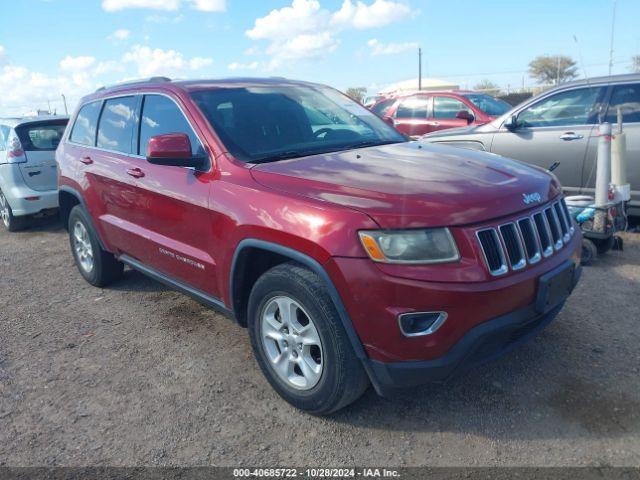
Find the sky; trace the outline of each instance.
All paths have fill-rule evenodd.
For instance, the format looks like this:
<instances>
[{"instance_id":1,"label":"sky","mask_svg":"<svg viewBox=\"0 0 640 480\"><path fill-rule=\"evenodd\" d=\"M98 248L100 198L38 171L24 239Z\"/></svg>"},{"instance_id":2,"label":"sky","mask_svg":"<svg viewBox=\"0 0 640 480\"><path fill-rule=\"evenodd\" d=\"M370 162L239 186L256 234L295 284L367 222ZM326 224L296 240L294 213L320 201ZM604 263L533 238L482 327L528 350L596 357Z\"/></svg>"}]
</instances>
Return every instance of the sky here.
<instances>
[{"instance_id":1,"label":"sky","mask_svg":"<svg viewBox=\"0 0 640 480\"><path fill-rule=\"evenodd\" d=\"M507 90L536 84L527 74L528 63L538 55L566 54L580 63L580 75L597 76L608 72L614 0L446 0L0 0L0 9L7 14L0 23L0 116L22 114L40 108L63 112L63 93L71 111L80 98L100 86L137 78L164 75L174 78L218 78L236 76L280 76L329 84L340 89L363 86L373 93L396 81L417 77L417 46L423 49L423 76L444 79L469 89L485 78ZM640 0L617 0L614 32L613 73L629 73L632 56L640 54Z\"/></svg>"}]
</instances>

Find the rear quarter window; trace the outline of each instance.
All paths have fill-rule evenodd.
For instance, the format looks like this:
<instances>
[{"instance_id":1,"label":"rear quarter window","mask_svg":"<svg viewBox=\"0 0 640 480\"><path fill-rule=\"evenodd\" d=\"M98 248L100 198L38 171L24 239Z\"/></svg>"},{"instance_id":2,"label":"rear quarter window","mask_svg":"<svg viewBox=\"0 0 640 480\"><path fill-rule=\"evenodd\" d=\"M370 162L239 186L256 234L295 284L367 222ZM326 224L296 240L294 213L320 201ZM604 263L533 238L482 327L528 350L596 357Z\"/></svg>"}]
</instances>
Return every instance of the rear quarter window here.
<instances>
[{"instance_id":1,"label":"rear quarter window","mask_svg":"<svg viewBox=\"0 0 640 480\"><path fill-rule=\"evenodd\" d=\"M94 146L95 142L98 117L100 113L101 101L94 101L96 102L89 103L81 107L74 123L70 137L70 141L81 145Z\"/></svg>"}]
</instances>

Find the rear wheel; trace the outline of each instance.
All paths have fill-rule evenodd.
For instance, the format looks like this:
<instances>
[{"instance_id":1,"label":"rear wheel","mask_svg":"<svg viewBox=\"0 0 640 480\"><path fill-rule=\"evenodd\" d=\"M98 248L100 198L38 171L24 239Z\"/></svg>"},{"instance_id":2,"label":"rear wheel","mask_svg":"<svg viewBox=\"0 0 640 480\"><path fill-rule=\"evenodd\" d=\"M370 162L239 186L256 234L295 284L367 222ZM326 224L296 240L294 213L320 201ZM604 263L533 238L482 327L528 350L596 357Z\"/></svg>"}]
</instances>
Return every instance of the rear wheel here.
<instances>
[{"instance_id":1,"label":"rear wheel","mask_svg":"<svg viewBox=\"0 0 640 480\"><path fill-rule=\"evenodd\" d=\"M69 215L69 232L71 249L77 268L88 283L98 287L103 287L121 277L124 265L120 262L110 253L102 249L88 216L83 207L78 205L73 208Z\"/></svg>"},{"instance_id":2,"label":"rear wheel","mask_svg":"<svg viewBox=\"0 0 640 480\"><path fill-rule=\"evenodd\" d=\"M273 268L259 278L251 292L248 309L250 339L259 365L270 383L280 396L297 408L316 414L327 414L340 409L358 399L368 386L368 378L359 360L354 353L333 303L322 280L313 272L295 263L286 263Z\"/></svg>"},{"instance_id":3,"label":"rear wheel","mask_svg":"<svg viewBox=\"0 0 640 480\"><path fill-rule=\"evenodd\" d=\"M14 216L11 208L4 194L0 190L0 217L4 226L7 230L11 232L15 232L20 230L24 228L26 223L24 217L18 217Z\"/></svg>"},{"instance_id":4,"label":"rear wheel","mask_svg":"<svg viewBox=\"0 0 640 480\"><path fill-rule=\"evenodd\" d=\"M598 252L596 245L590 240L586 238L583 238L582 243L581 260L581 264L587 266L585 265L590 265L597 256Z\"/></svg>"}]
</instances>

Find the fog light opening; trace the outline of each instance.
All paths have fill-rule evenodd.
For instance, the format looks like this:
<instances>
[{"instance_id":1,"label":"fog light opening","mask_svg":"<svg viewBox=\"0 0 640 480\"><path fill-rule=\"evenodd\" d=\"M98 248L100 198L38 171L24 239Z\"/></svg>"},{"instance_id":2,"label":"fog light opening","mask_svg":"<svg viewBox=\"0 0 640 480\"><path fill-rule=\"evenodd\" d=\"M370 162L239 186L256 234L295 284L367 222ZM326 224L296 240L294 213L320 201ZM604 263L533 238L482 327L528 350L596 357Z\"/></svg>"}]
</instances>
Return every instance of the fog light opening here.
<instances>
[{"instance_id":1,"label":"fog light opening","mask_svg":"<svg viewBox=\"0 0 640 480\"><path fill-rule=\"evenodd\" d=\"M399 327L403 335L408 337L423 336L432 334L444 323L447 318L447 312L413 312L411 313L402 314L398 317Z\"/></svg>"}]
</instances>

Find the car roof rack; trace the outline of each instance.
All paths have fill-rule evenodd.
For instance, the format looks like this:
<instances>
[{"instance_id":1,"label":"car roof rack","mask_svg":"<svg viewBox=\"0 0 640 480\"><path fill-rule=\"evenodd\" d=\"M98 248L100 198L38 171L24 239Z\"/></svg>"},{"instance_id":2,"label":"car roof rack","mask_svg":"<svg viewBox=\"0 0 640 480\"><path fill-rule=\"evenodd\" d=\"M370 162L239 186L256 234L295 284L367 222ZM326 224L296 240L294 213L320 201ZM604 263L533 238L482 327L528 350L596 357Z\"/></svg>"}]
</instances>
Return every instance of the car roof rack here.
<instances>
[{"instance_id":1,"label":"car roof rack","mask_svg":"<svg viewBox=\"0 0 640 480\"><path fill-rule=\"evenodd\" d=\"M151 83L170 82L173 80L169 77L161 76L155 76L145 79L138 79L130 81L119 83L112 85L99 87L96 92L102 91L110 88L114 88L124 86L129 86L133 85Z\"/></svg>"}]
</instances>

